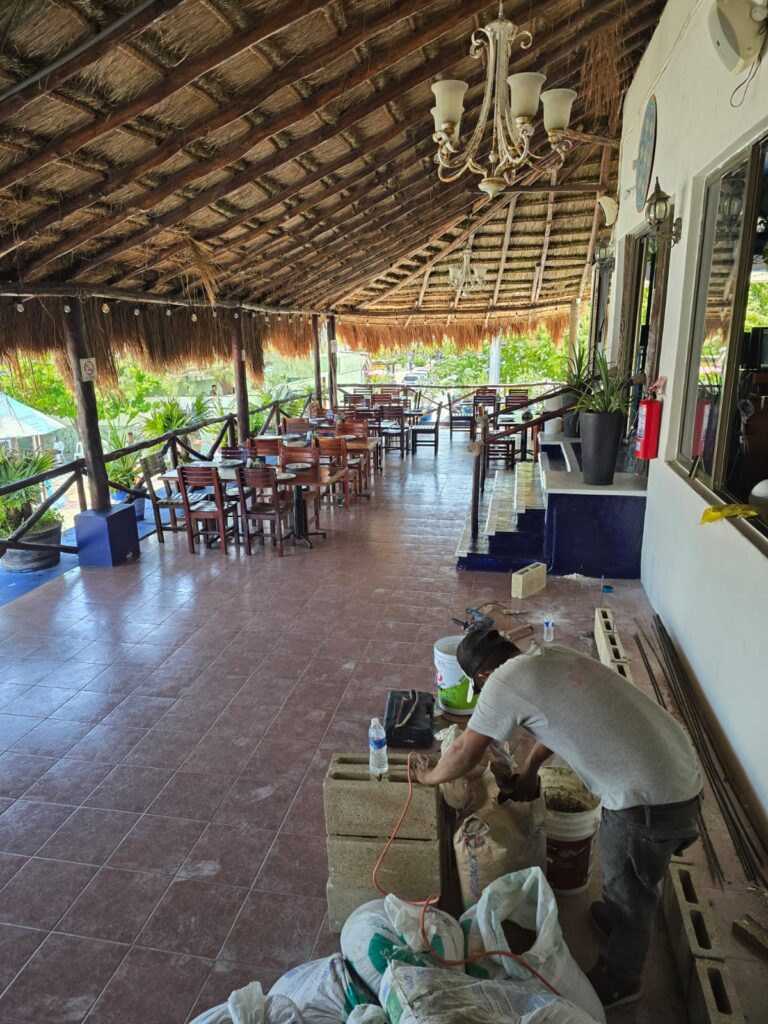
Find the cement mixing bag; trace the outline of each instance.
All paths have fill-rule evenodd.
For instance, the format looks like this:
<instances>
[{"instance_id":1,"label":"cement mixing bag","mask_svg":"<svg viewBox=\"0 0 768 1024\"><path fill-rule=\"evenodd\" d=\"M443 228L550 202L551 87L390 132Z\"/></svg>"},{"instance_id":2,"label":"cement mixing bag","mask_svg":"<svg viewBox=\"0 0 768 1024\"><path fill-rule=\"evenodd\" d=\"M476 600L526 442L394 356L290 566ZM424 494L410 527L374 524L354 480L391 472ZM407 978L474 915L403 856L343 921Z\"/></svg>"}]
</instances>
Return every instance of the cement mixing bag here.
<instances>
[{"instance_id":1,"label":"cement mixing bag","mask_svg":"<svg viewBox=\"0 0 768 1024\"><path fill-rule=\"evenodd\" d=\"M499 789L486 757L477 765L467 773L459 778L440 785L441 794L446 803L463 817L478 810L498 795ZM441 758L463 731L454 724L436 734L436 738L441 742Z\"/></svg>"},{"instance_id":2,"label":"cement mixing bag","mask_svg":"<svg viewBox=\"0 0 768 1024\"><path fill-rule=\"evenodd\" d=\"M466 957L492 950L510 951L520 956L529 964L562 996L603 1024L605 1020L604 1010L593 988L571 955L561 931L555 897L541 869L534 867L507 875L491 883L484 891L479 902L462 915L460 923L465 936ZM467 973L480 978L503 979L514 983L522 993L534 994L542 989L549 991L524 966L508 956L487 958L467 966Z\"/></svg>"},{"instance_id":3,"label":"cement mixing bag","mask_svg":"<svg viewBox=\"0 0 768 1024\"><path fill-rule=\"evenodd\" d=\"M545 804L540 794L532 801L525 802L510 800L500 804L496 798L465 819L454 835L454 846L460 882L463 907L467 909L478 901L485 888L496 879L527 867L546 868Z\"/></svg>"},{"instance_id":4,"label":"cement mixing bag","mask_svg":"<svg viewBox=\"0 0 768 1024\"><path fill-rule=\"evenodd\" d=\"M190 1024L311 1024L302 1015L301 1011L291 1000L281 996L265 996L260 982L252 982L243 988L232 992L227 1002L205 1012L194 1019Z\"/></svg>"},{"instance_id":5,"label":"cement mixing bag","mask_svg":"<svg viewBox=\"0 0 768 1024\"><path fill-rule=\"evenodd\" d=\"M271 999L282 997L292 1002L301 1014L295 1020L304 1024L344 1024L355 1007L375 1003L375 997L345 961L343 956L338 954L325 958L309 962L291 969L274 983L269 993ZM294 1020L286 1017L286 1024L294 1024Z\"/></svg>"},{"instance_id":6,"label":"cement mixing bag","mask_svg":"<svg viewBox=\"0 0 768 1024\"><path fill-rule=\"evenodd\" d=\"M348 963L374 993L378 993L381 981L391 960L432 967L435 961L425 946L420 929L421 908L406 904L392 893L383 900L370 901L353 912L344 924L340 938L341 950ZM459 960L463 957L464 941L458 922L447 914L432 907L426 918L426 931L431 946L440 957Z\"/></svg>"},{"instance_id":7,"label":"cement mixing bag","mask_svg":"<svg viewBox=\"0 0 768 1024\"><path fill-rule=\"evenodd\" d=\"M392 962L384 979L382 1001L391 1024L596 1024L594 1018L572 1003L555 995L543 987L534 993L526 992L510 981L482 981L463 974L437 969L427 969Z\"/></svg>"}]
</instances>

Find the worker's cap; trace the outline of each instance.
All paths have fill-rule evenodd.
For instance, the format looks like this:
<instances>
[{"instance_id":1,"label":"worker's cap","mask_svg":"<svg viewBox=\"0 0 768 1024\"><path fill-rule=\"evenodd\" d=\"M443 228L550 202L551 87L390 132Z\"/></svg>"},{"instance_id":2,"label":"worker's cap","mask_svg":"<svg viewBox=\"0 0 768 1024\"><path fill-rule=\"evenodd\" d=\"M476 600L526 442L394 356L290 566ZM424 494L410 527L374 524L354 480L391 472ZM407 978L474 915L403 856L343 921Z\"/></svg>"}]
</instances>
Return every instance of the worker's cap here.
<instances>
[{"instance_id":1,"label":"worker's cap","mask_svg":"<svg viewBox=\"0 0 768 1024\"><path fill-rule=\"evenodd\" d=\"M459 644L456 653L457 659L463 671L470 679L474 680L476 675L485 667L490 664L494 667L518 653L517 648L509 641L500 635L498 631L491 626L484 625L470 629Z\"/></svg>"}]
</instances>

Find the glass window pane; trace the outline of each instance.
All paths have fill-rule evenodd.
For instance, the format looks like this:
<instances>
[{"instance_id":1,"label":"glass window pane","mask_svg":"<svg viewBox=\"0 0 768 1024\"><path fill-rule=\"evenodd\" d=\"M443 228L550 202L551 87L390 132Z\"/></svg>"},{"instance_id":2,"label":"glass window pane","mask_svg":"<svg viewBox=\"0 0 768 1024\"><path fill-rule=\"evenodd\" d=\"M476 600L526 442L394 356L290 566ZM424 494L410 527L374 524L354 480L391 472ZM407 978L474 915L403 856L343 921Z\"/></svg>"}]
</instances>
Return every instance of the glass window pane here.
<instances>
[{"instance_id":1,"label":"glass window pane","mask_svg":"<svg viewBox=\"0 0 768 1024\"><path fill-rule=\"evenodd\" d=\"M689 459L702 458L704 473L711 476L723 393L724 376L733 313L748 169L746 157L743 162L709 187L706 200L704 230L697 296L697 306L688 382L681 451Z\"/></svg>"}]
</instances>

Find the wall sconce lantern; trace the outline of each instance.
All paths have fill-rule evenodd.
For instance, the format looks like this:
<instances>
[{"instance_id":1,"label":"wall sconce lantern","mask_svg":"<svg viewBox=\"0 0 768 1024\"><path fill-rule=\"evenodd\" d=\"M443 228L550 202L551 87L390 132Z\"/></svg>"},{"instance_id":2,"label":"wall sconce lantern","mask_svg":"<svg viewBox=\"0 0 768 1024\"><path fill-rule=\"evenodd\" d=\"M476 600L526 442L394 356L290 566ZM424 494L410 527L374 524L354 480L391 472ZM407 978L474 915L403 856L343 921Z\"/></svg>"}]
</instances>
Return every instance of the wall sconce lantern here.
<instances>
[{"instance_id":1,"label":"wall sconce lantern","mask_svg":"<svg viewBox=\"0 0 768 1024\"><path fill-rule=\"evenodd\" d=\"M670 198L661 188L657 176L654 189L647 201L645 208L645 217L650 229L653 240L657 242L660 234L669 217L671 210ZM671 245L675 245L680 241L682 233L682 217L677 217L671 225L670 235Z\"/></svg>"},{"instance_id":2,"label":"wall sconce lantern","mask_svg":"<svg viewBox=\"0 0 768 1024\"><path fill-rule=\"evenodd\" d=\"M615 267L614 250L609 241L601 240L597 245L595 251L595 262L599 270L611 272Z\"/></svg>"}]
</instances>

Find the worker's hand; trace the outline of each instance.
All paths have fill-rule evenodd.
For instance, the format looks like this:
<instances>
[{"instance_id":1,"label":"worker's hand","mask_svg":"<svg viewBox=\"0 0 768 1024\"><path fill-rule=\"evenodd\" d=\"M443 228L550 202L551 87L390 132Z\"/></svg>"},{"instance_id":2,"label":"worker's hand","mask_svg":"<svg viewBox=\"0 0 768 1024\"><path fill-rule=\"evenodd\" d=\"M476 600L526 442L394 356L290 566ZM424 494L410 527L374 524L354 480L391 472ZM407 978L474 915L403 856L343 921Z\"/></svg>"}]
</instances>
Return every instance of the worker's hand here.
<instances>
[{"instance_id":1,"label":"worker's hand","mask_svg":"<svg viewBox=\"0 0 768 1024\"><path fill-rule=\"evenodd\" d=\"M515 779L514 792L512 799L517 802L529 802L534 800L538 794L539 784L538 769L536 766L524 765Z\"/></svg>"},{"instance_id":2,"label":"worker's hand","mask_svg":"<svg viewBox=\"0 0 768 1024\"><path fill-rule=\"evenodd\" d=\"M420 754L412 759L413 774L418 782L425 785L432 785L433 783L431 778L433 770L433 765L430 759L426 755Z\"/></svg>"}]
</instances>

